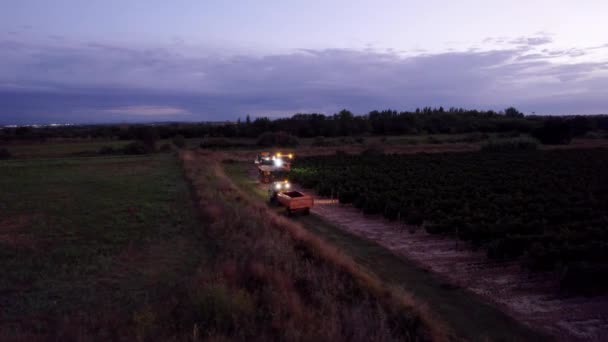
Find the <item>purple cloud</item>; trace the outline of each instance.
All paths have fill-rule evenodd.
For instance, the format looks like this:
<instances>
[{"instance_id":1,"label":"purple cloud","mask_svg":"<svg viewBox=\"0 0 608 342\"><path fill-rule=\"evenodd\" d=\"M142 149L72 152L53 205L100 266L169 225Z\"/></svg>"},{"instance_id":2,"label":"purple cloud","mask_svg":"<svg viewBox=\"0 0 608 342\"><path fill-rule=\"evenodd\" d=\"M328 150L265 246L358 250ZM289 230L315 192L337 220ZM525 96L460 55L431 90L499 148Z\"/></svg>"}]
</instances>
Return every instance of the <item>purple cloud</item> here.
<instances>
[{"instance_id":1,"label":"purple cloud","mask_svg":"<svg viewBox=\"0 0 608 342\"><path fill-rule=\"evenodd\" d=\"M424 106L456 106L500 109L511 104L527 112L564 114L574 111L578 113L608 112L608 100L600 92L608 86L607 60L593 62L578 60L586 54L585 49L531 51L529 47L514 46L488 51L474 50L404 55L402 52L346 49L305 49L262 56L217 54L207 51L189 50L179 42L172 46L153 48L138 48L98 42L78 44L61 40L48 40L41 43L28 43L8 38L0 41L0 115L5 120L40 120L61 115L73 121L87 122L137 120L148 117L158 120L220 120L255 115L287 115L300 111L333 112L342 108L349 108L360 113L379 108L411 109ZM545 44L552 41L545 36L514 40L532 46ZM569 62L559 62L557 57L569 57Z\"/></svg>"}]
</instances>

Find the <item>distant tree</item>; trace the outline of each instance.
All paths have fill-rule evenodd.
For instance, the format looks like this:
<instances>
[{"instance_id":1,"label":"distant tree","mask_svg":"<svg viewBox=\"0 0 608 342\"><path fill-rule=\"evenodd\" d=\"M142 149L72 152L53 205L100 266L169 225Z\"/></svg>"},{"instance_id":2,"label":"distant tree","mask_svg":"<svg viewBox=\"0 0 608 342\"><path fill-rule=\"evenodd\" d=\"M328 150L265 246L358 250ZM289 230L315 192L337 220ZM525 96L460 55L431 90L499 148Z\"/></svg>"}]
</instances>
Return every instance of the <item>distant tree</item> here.
<instances>
[{"instance_id":1,"label":"distant tree","mask_svg":"<svg viewBox=\"0 0 608 342\"><path fill-rule=\"evenodd\" d=\"M587 133L593 129L593 122L588 118L584 116L580 115L568 120L568 122L573 136L583 136Z\"/></svg>"},{"instance_id":2,"label":"distant tree","mask_svg":"<svg viewBox=\"0 0 608 342\"><path fill-rule=\"evenodd\" d=\"M507 107L509 108L505 109L505 116L515 118L520 118L524 117L524 114L520 112L514 107Z\"/></svg>"}]
</instances>

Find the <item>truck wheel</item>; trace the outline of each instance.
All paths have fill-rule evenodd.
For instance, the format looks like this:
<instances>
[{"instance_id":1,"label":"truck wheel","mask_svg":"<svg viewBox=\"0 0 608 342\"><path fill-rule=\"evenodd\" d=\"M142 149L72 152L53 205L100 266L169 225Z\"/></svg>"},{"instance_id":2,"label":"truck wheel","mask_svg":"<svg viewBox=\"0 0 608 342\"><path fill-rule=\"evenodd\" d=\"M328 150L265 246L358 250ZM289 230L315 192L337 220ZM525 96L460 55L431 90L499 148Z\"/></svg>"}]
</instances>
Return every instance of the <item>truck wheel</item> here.
<instances>
[{"instance_id":1,"label":"truck wheel","mask_svg":"<svg viewBox=\"0 0 608 342\"><path fill-rule=\"evenodd\" d=\"M309 215L310 213L310 208L306 208L304 211L305 216L306 215Z\"/></svg>"}]
</instances>

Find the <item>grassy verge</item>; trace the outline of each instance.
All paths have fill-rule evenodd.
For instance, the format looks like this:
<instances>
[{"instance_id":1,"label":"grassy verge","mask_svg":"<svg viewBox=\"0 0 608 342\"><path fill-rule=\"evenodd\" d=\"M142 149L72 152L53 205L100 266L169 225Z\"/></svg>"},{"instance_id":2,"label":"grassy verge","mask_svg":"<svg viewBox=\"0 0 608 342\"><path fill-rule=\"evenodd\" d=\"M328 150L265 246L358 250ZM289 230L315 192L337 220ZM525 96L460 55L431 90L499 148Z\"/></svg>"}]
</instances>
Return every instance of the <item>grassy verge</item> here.
<instances>
[{"instance_id":1,"label":"grassy verge","mask_svg":"<svg viewBox=\"0 0 608 342\"><path fill-rule=\"evenodd\" d=\"M445 338L441 323L431 321L422 308L409 298L386 288L376 278L361 270L357 264L297 224L275 213L265 206L250 202L251 197L235 187L217 161L204 153L186 152L182 154L187 175L195 191L199 205L209 225L209 235L217 245L213 265L200 284L201 296L205 303L214 303L207 313L208 317L220 317L222 322L204 321L206 329L214 329L217 337L270 340L334 340L338 341L403 340L441 340Z\"/></svg>"},{"instance_id":2,"label":"grassy verge","mask_svg":"<svg viewBox=\"0 0 608 342\"><path fill-rule=\"evenodd\" d=\"M429 309L445 322L458 338L469 340L508 341L547 340L546 337L522 325L469 291L451 286L439 277L395 254L374 242L352 235L314 215L299 217L295 219L310 231L339 248L359 263L375 273L383 281L401 288L428 305ZM266 199L266 192L257 186L257 182L247 174L248 163L230 163L224 165L226 172L240 188L261 201Z\"/></svg>"}]
</instances>

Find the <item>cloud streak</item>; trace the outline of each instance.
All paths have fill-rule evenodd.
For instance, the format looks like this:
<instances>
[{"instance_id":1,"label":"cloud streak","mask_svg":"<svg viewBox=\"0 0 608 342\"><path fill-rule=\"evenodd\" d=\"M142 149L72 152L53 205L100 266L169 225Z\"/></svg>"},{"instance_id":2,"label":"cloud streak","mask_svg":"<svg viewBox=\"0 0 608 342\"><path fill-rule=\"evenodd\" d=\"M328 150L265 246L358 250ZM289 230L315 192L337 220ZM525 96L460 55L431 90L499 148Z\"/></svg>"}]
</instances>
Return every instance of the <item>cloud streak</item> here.
<instances>
[{"instance_id":1,"label":"cloud streak","mask_svg":"<svg viewBox=\"0 0 608 342\"><path fill-rule=\"evenodd\" d=\"M541 113L591 113L608 111L608 101L602 93L608 85L608 59L582 60L589 54L607 50L602 47L559 50L544 47L553 40L543 36L507 40L503 37L484 41L488 43L507 42L505 47L451 52L402 54L402 52L346 49L302 49L287 53L260 56L248 55L225 55L189 50L182 45L153 48L131 47L98 42L74 43L53 39L38 43L26 43L8 37L0 41L0 116L17 120L43 120L51 108L71 120L90 122L151 118L156 119L220 120L231 119L248 114L258 115L282 113L289 115L296 111L313 111L332 112L345 107L362 113L376 108L410 109L420 106L457 106L499 109L512 104L525 111Z\"/></svg>"}]
</instances>

